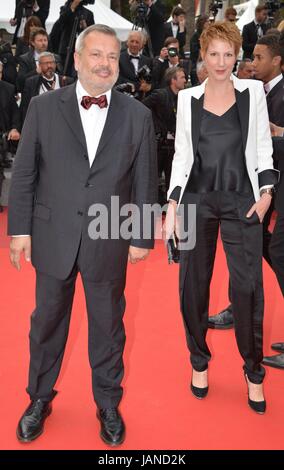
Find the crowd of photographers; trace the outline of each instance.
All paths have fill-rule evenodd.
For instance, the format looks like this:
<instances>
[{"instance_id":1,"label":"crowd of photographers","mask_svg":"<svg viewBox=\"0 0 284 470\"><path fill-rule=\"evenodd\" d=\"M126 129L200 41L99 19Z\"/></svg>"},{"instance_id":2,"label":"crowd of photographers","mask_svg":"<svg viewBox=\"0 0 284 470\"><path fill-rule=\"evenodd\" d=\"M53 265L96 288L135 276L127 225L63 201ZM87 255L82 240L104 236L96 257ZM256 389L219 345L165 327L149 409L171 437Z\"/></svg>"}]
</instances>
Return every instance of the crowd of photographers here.
<instances>
[{"instance_id":1,"label":"crowd of photographers","mask_svg":"<svg viewBox=\"0 0 284 470\"><path fill-rule=\"evenodd\" d=\"M185 55L184 48L186 41L185 12L179 5L172 10L171 21L166 21L165 8L162 0L129 0L131 18L135 26L122 48L120 59L120 73L115 89L139 100L152 110L157 139L158 151L159 174L164 176L160 190L160 202L163 203L169 182L174 151L175 126L177 107L177 95L184 87L197 85L207 77L206 69L199 56L199 37L210 21L208 14L197 17L195 32L190 39L190 56ZM76 80L76 74L73 64L73 55L76 36L83 30L94 23L94 15L85 5L94 4L94 0L67 0L60 10L58 19L54 24L49 36L45 29L45 22L49 14L50 0L15 0L15 13L10 22L15 28L12 44L3 40L3 33L0 32L0 109L0 195L4 176L3 169L9 167L12 163L6 156L15 151L15 144L19 139L22 126L32 97L69 84ZM254 74L252 59L254 47L258 39L269 32L267 24L267 8L257 6L254 21L245 26L243 32L243 60L236 67L236 72L240 78L253 78ZM234 8L227 8L225 15L226 21L236 21L237 13ZM270 30L270 34L281 35L280 31ZM11 50L14 43L15 51Z\"/></svg>"}]
</instances>

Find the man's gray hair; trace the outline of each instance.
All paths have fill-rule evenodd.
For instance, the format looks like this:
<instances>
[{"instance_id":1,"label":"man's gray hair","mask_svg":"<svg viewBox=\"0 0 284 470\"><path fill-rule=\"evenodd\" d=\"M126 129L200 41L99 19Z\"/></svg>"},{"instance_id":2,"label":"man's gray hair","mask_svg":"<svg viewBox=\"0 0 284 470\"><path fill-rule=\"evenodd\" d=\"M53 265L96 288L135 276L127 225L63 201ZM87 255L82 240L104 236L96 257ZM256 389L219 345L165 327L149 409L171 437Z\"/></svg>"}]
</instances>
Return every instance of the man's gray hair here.
<instances>
[{"instance_id":1,"label":"man's gray hair","mask_svg":"<svg viewBox=\"0 0 284 470\"><path fill-rule=\"evenodd\" d=\"M120 50L121 44L121 43L114 29L106 25L100 24L96 24L90 26L81 32L76 41L75 46L75 51L79 54L81 53L84 48L84 43L85 39L90 33L95 32L103 34L114 37L117 41Z\"/></svg>"},{"instance_id":2,"label":"man's gray hair","mask_svg":"<svg viewBox=\"0 0 284 470\"><path fill-rule=\"evenodd\" d=\"M53 53L48 51L46 51L41 53L40 53L38 57L39 63L40 61L40 59L44 57L52 57L52 58L54 61L55 63L56 61L55 57Z\"/></svg>"}]
</instances>

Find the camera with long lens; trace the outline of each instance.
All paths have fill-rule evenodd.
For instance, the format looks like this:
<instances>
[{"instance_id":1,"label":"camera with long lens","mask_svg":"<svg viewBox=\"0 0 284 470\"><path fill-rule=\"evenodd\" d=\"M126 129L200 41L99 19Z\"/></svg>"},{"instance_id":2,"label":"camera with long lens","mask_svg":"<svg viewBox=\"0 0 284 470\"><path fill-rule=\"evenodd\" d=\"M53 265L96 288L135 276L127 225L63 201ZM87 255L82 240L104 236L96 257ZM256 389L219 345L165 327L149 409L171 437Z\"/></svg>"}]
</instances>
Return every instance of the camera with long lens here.
<instances>
[{"instance_id":1,"label":"camera with long lens","mask_svg":"<svg viewBox=\"0 0 284 470\"><path fill-rule=\"evenodd\" d=\"M213 0L209 6L209 10L215 18L218 12L218 10L223 8L223 1L221 0Z\"/></svg>"},{"instance_id":2,"label":"camera with long lens","mask_svg":"<svg viewBox=\"0 0 284 470\"><path fill-rule=\"evenodd\" d=\"M173 58L174 57L178 56L179 54L179 52L177 48L173 47L169 47L168 50L168 56Z\"/></svg>"},{"instance_id":3,"label":"camera with long lens","mask_svg":"<svg viewBox=\"0 0 284 470\"><path fill-rule=\"evenodd\" d=\"M144 81L147 83L151 83L152 79L151 69L146 65L145 65L138 69L137 73L137 77L139 81L143 80Z\"/></svg>"}]
</instances>

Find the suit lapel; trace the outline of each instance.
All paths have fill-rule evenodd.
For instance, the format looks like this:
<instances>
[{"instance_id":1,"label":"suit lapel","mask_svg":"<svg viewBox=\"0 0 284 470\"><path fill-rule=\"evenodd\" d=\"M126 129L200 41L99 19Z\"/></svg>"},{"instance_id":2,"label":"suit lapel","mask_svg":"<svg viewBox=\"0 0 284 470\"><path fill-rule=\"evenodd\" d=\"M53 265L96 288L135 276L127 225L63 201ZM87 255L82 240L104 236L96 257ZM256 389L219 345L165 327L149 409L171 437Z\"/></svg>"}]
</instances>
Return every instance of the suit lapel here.
<instances>
[{"instance_id":1,"label":"suit lapel","mask_svg":"<svg viewBox=\"0 0 284 470\"><path fill-rule=\"evenodd\" d=\"M192 128L192 139L193 153L194 157L195 157L197 150L199 140L200 132L201 121L202 117L204 100L204 95L203 93L199 99L198 99L193 96L192 95L191 104Z\"/></svg>"},{"instance_id":2,"label":"suit lapel","mask_svg":"<svg viewBox=\"0 0 284 470\"><path fill-rule=\"evenodd\" d=\"M85 153L87 153L87 146L82 124L79 110L78 105L76 93L76 83L72 84L72 85L65 87L59 102L59 106L63 115L74 135L79 141L84 149Z\"/></svg>"},{"instance_id":3,"label":"suit lapel","mask_svg":"<svg viewBox=\"0 0 284 470\"><path fill-rule=\"evenodd\" d=\"M235 88L236 101L241 129L243 147L243 151L245 152L247 140L249 123L249 112L250 102L249 89L247 88L243 91L241 92Z\"/></svg>"}]
</instances>

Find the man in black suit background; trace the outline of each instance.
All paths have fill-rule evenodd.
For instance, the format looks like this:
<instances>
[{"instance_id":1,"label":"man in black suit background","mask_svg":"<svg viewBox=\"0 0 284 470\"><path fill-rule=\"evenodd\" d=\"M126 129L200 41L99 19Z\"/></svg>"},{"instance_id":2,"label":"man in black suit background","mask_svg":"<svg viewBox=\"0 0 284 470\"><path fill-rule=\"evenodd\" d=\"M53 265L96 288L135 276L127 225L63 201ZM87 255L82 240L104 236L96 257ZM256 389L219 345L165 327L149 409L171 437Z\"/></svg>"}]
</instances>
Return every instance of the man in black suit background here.
<instances>
[{"instance_id":1,"label":"man in black suit background","mask_svg":"<svg viewBox=\"0 0 284 470\"><path fill-rule=\"evenodd\" d=\"M159 201L162 205L166 203L166 195L169 187L174 150L174 146L176 126L177 100L179 91L185 88L186 81L184 69L175 67L166 71L165 78L166 87L161 89L154 90L150 95L143 100L143 104L149 108L152 112L158 145L158 173L160 177L164 171L165 183L163 189L159 191Z\"/></svg>"},{"instance_id":2,"label":"man in black suit background","mask_svg":"<svg viewBox=\"0 0 284 470\"><path fill-rule=\"evenodd\" d=\"M5 161L7 158L7 145L9 141L18 141L20 137L21 124L20 113L15 97L15 87L9 83L2 81L2 73L3 65L0 61L0 198L1 198L3 179L4 181L4 173ZM4 211L0 204L0 212Z\"/></svg>"},{"instance_id":3,"label":"man in black suit background","mask_svg":"<svg viewBox=\"0 0 284 470\"><path fill-rule=\"evenodd\" d=\"M62 32L58 36L57 45L53 44L53 51L60 55L63 66L66 60L69 44L71 47L71 53L69 63L67 64L65 73L70 76L74 74L73 59L73 54L75 46L75 40L72 45L70 42L72 32L75 21L77 21L76 37L85 29L95 23L93 13L82 5L82 0L68 0L61 9L59 18L56 23L56 28Z\"/></svg>"},{"instance_id":4,"label":"man in black suit background","mask_svg":"<svg viewBox=\"0 0 284 470\"><path fill-rule=\"evenodd\" d=\"M127 83L132 85L132 93L136 93L137 97L140 99L144 97L145 93L149 93L152 88L152 84L138 78L138 72L143 66L147 66L151 72L152 66L152 59L142 54L144 39L142 31L130 31L127 42L127 50L122 51L120 55L119 68L119 75L117 85L125 84Z\"/></svg>"},{"instance_id":5,"label":"man in black suit background","mask_svg":"<svg viewBox=\"0 0 284 470\"><path fill-rule=\"evenodd\" d=\"M177 39L173 37L168 37L164 43L164 47L161 49L159 57L155 57L153 61L153 73L152 71L153 78L153 82L154 88L161 88L165 86L165 82L164 77L167 70L174 67L183 68L187 81L188 75L187 77L186 65L183 59L179 58L179 43Z\"/></svg>"},{"instance_id":6,"label":"man in black suit background","mask_svg":"<svg viewBox=\"0 0 284 470\"><path fill-rule=\"evenodd\" d=\"M45 22L49 14L50 4L50 0L16 0L15 10L14 17L10 21L11 26L16 26L16 28L13 39L13 44L16 44L18 37L23 36L24 28L27 19L31 16L37 16L41 21L43 28L45 28Z\"/></svg>"},{"instance_id":7,"label":"man in black suit background","mask_svg":"<svg viewBox=\"0 0 284 470\"><path fill-rule=\"evenodd\" d=\"M162 0L143 0L145 4L148 8L146 15L146 27L147 31L150 35L151 47L149 51L153 57L159 55L161 49L164 41L164 23L166 19L165 14L165 7Z\"/></svg>"},{"instance_id":8,"label":"man in black suit background","mask_svg":"<svg viewBox=\"0 0 284 470\"><path fill-rule=\"evenodd\" d=\"M29 104L32 98L33 97L46 92L58 89L64 86L69 85L74 82L73 78L65 77L56 73L56 62L54 54L50 52L44 52L39 55L38 62L38 75L30 77L25 81L25 86L21 98L21 107L20 105L22 119L22 123L24 123Z\"/></svg>"},{"instance_id":9,"label":"man in black suit background","mask_svg":"<svg viewBox=\"0 0 284 470\"><path fill-rule=\"evenodd\" d=\"M166 39L169 37L175 37L179 42L179 46L180 56L184 58L184 53L183 48L185 45L186 41L185 12L183 8L176 6L172 12L172 21L164 23L164 30L165 34L164 39Z\"/></svg>"},{"instance_id":10,"label":"man in black suit background","mask_svg":"<svg viewBox=\"0 0 284 470\"><path fill-rule=\"evenodd\" d=\"M244 25L242 33L243 42L242 46L243 50L243 59L248 58L252 58L254 48L258 39L262 37L266 32L268 28L267 24L265 23L267 19L268 15L268 8L264 5L258 5L255 9L255 19L250 23Z\"/></svg>"},{"instance_id":11,"label":"man in black suit background","mask_svg":"<svg viewBox=\"0 0 284 470\"><path fill-rule=\"evenodd\" d=\"M118 78L120 44L114 30L104 25L94 25L82 32L76 41L75 66L79 76L76 84L33 98L29 107L14 167L10 192L8 233L12 236L10 257L13 265L20 270L20 257L23 252L27 261L31 259L36 271L36 308L32 315L30 337L30 366L28 390L31 402L20 421L17 430L18 439L22 442L34 441L43 431L44 421L51 412L51 403L56 394L54 388L62 363L68 332L76 279L80 271L85 291L89 330L89 351L94 399L97 405L97 416L101 424L101 438L109 445L121 445L125 436L125 427L118 406L122 397L123 355L125 340L123 317L125 306L124 290L126 277L127 260L134 263L146 258L153 247L153 225L146 227L143 218L139 218L146 206L156 202L157 175L154 127L150 111L137 101L111 89ZM128 222L131 202L134 208L128 226L132 231L121 222Z\"/></svg>"},{"instance_id":12,"label":"man in black suit background","mask_svg":"<svg viewBox=\"0 0 284 470\"><path fill-rule=\"evenodd\" d=\"M46 32L43 28L35 28L30 35L30 41L32 47L30 51L18 57L19 67L17 81L17 90L21 92L24 90L25 82L28 77L34 76L41 73L38 64L38 59L40 54L48 50L48 36ZM55 55L57 71L60 73L62 69L59 56Z\"/></svg>"}]
</instances>

